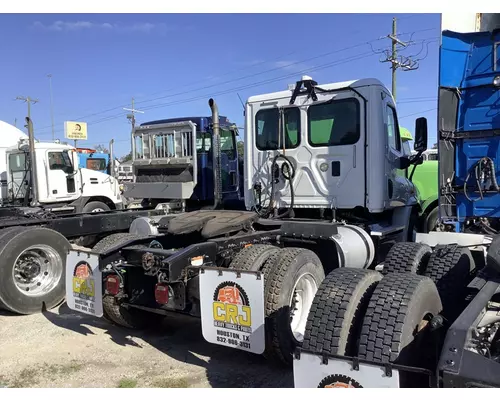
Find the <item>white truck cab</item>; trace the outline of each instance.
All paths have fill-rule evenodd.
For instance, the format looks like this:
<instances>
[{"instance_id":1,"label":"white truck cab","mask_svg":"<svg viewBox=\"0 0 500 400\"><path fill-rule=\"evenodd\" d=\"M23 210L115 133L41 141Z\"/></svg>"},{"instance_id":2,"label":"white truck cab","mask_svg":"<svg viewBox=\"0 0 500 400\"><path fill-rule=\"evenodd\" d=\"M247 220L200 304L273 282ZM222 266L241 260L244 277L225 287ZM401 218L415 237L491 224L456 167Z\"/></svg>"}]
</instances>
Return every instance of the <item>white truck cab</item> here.
<instances>
[{"instance_id":1,"label":"white truck cab","mask_svg":"<svg viewBox=\"0 0 500 400\"><path fill-rule=\"evenodd\" d=\"M306 90L296 93L294 89L250 97L246 105L246 132L252 132L245 141L245 152L248 156L245 168L245 198L247 210L255 207L259 197L269 197L272 185L269 179L274 154L279 151L287 157L295 170L292 178L294 193L290 193L290 185L278 185L273 189L278 192L273 201L278 208L314 208L352 209L359 207L366 209L371 213L377 213L407 205L415 204L415 188L402 171L399 162L406 155L403 149L399 128L396 108L392 95L378 79L364 79L319 85L306 75L302 82L315 90Z\"/></svg>"},{"instance_id":2,"label":"white truck cab","mask_svg":"<svg viewBox=\"0 0 500 400\"><path fill-rule=\"evenodd\" d=\"M36 177L34 181L36 186L37 200L39 206L49 206L55 211L71 211L79 213L106 211L123 208L123 203L118 181L111 176L100 172L84 168L79 168L79 155L75 148L69 145L47 142L36 142L35 147ZM27 139L21 139L17 146L10 147L6 152L8 196L4 201L13 204L21 202L32 194L29 190L30 170L29 144Z\"/></svg>"}]
</instances>

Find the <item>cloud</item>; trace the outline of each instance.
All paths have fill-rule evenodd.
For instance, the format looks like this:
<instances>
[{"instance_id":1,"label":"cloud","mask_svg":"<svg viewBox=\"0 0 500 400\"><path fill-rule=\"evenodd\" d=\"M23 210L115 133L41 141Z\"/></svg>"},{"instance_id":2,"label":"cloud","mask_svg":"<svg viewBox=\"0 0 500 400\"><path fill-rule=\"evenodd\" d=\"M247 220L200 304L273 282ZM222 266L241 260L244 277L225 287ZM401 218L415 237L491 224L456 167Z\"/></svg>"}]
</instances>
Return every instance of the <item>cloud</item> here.
<instances>
[{"instance_id":1,"label":"cloud","mask_svg":"<svg viewBox=\"0 0 500 400\"><path fill-rule=\"evenodd\" d=\"M59 20L49 24L45 24L39 21L34 22L33 27L42 30L58 32L98 30L105 31L111 31L121 33L133 32L138 33L164 33L175 29L176 28L163 23L136 23L129 25L123 25L116 23L111 23L107 22L103 23L97 23L89 21L63 21Z\"/></svg>"}]
</instances>

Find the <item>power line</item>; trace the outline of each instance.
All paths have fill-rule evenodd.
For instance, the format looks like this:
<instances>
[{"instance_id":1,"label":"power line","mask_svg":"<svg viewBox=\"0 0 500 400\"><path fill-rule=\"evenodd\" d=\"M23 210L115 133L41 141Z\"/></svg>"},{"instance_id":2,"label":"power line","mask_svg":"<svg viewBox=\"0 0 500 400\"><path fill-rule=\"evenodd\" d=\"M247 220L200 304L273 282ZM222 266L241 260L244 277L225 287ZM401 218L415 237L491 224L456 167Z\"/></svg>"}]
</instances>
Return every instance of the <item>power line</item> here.
<instances>
[{"instance_id":1,"label":"power line","mask_svg":"<svg viewBox=\"0 0 500 400\"><path fill-rule=\"evenodd\" d=\"M378 38L369 41L360 43L340 49L333 50L316 56L307 58L299 61L276 67L263 71L241 77L236 78L220 83L213 84L202 87L175 93L151 99L136 102L136 104L141 104L167 98L181 95L211 88L246 79L276 71L288 68L295 65L321 58L337 53L363 46L384 39L382 38ZM77 118L77 120L81 120L110 112L123 107L123 105L118 106ZM39 129L40 132L50 127L44 127ZM172 89L168 89L165 91L169 91ZM423 31L428 29L424 29Z\"/></svg>"},{"instance_id":2,"label":"power line","mask_svg":"<svg viewBox=\"0 0 500 400\"><path fill-rule=\"evenodd\" d=\"M248 89L266 84L283 80L287 78L296 76L299 74L324 69L337 65L367 57L374 53L367 52L356 56L352 56L345 59L335 61L282 76L265 80L264 81L256 82L235 88L231 88L220 92L193 97L179 101L162 103L156 104L143 108L144 110L157 109L155 108L165 107L176 104L182 104L206 98L208 96L222 95L235 92L244 89ZM347 47L343 49L333 51L304 60L271 69L266 71L253 74L246 77L234 79L223 83L223 84L243 79L249 77L257 76L270 71L280 70L284 68L304 62L308 60L320 58L326 55L349 49L355 48L381 39L374 39L374 40ZM122 112L118 114L104 117L95 121L91 121L87 124L92 125L108 121L121 117L125 114ZM221 84L209 85L200 89L185 91L167 96L163 96L160 98L165 98L180 95L215 86L220 86ZM428 29L424 29L420 31L430 30Z\"/></svg>"},{"instance_id":3,"label":"power line","mask_svg":"<svg viewBox=\"0 0 500 400\"><path fill-rule=\"evenodd\" d=\"M409 57L400 56L398 61L397 55L398 45L402 47L407 47L409 43L403 41L398 38L396 26L396 19L394 16L392 26L392 34L386 36L392 41L392 47L390 53L387 49L386 54L386 58L380 62L390 62L392 71L392 94L395 101L396 99L396 72L399 67L405 70L413 70L418 68L417 63Z\"/></svg>"},{"instance_id":4,"label":"power line","mask_svg":"<svg viewBox=\"0 0 500 400\"><path fill-rule=\"evenodd\" d=\"M432 111L437 110L437 107L430 109L421 111L414 113L399 117L397 118L401 119L416 115L421 114L423 114Z\"/></svg>"},{"instance_id":5,"label":"power line","mask_svg":"<svg viewBox=\"0 0 500 400\"><path fill-rule=\"evenodd\" d=\"M277 82L291 77L295 77L300 74L311 72L328 68L374 55L372 52L367 52L356 56L352 56L344 59L338 60L325 64L303 70L278 77L256 82L235 88L226 89L226 90L214 93L201 95L178 101L174 101L156 104L148 107L144 107L143 110L148 110L176 105L183 104L210 97L218 96L236 92L242 90L256 87L271 83ZM123 117L123 112L115 115L110 116L94 121L88 123L88 125L92 125Z\"/></svg>"}]
</instances>

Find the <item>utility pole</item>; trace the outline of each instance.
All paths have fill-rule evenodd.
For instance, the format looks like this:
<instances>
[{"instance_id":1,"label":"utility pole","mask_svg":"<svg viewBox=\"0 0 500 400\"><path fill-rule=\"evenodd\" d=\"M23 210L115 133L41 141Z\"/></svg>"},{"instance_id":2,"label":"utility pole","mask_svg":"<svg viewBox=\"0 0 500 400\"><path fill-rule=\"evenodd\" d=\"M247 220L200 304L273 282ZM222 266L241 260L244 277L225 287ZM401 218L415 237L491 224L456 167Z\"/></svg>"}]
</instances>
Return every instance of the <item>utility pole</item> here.
<instances>
[{"instance_id":1,"label":"utility pole","mask_svg":"<svg viewBox=\"0 0 500 400\"><path fill-rule=\"evenodd\" d=\"M134 99L132 96L132 108L123 108L123 110L128 111L131 113L127 114L127 119L129 119L131 123L132 127L131 134L131 146L132 160L136 159L135 158L135 143L134 139L135 121L135 113L144 113L143 111L137 110L134 107Z\"/></svg>"},{"instance_id":2,"label":"utility pole","mask_svg":"<svg viewBox=\"0 0 500 400\"><path fill-rule=\"evenodd\" d=\"M49 79L50 99L50 107L51 117L52 133L52 137L53 143L55 140L54 119L53 108L53 104L52 85L52 74L48 74L47 76Z\"/></svg>"},{"instance_id":3,"label":"utility pole","mask_svg":"<svg viewBox=\"0 0 500 400\"><path fill-rule=\"evenodd\" d=\"M392 34L386 35L392 42L392 47L390 52L386 50L386 58L380 62L391 62L392 78L392 95L396 101L396 72L399 67L406 71L411 70L417 69L416 62L409 57L402 57L402 56L398 58L397 54L398 50L398 45L402 47L407 47L409 43L404 42L397 37L397 21L394 16L392 26Z\"/></svg>"},{"instance_id":4,"label":"utility pole","mask_svg":"<svg viewBox=\"0 0 500 400\"><path fill-rule=\"evenodd\" d=\"M32 99L31 97L27 96L28 97L21 96L17 96L15 100L20 100L26 102L28 105L28 113L27 115L30 120L31 120L31 103L35 104L36 103L40 101L36 99Z\"/></svg>"}]
</instances>

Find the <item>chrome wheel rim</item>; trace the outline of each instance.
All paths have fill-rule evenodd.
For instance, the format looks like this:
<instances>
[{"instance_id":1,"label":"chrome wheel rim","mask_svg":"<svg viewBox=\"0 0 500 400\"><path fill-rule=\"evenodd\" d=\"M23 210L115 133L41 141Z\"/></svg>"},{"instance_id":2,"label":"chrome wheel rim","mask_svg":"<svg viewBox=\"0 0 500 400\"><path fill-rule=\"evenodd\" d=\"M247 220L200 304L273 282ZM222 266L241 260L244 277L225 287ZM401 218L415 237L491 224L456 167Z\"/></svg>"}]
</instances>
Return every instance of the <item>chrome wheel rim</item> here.
<instances>
[{"instance_id":1,"label":"chrome wheel rim","mask_svg":"<svg viewBox=\"0 0 500 400\"><path fill-rule=\"evenodd\" d=\"M305 273L299 277L295 283L289 305L290 305L290 325L293 336L299 342L303 342L308 315L315 295L318 289L318 286L313 276L309 273Z\"/></svg>"},{"instance_id":2,"label":"chrome wheel rim","mask_svg":"<svg viewBox=\"0 0 500 400\"><path fill-rule=\"evenodd\" d=\"M17 258L14 264L13 273L13 277L16 288L25 295L31 297L37 297L42 296L51 291L57 286L62 277L63 271L63 262L59 253L51 247L46 245L36 245L28 248L21 253Z\"/></svg>"}]
</instances>

